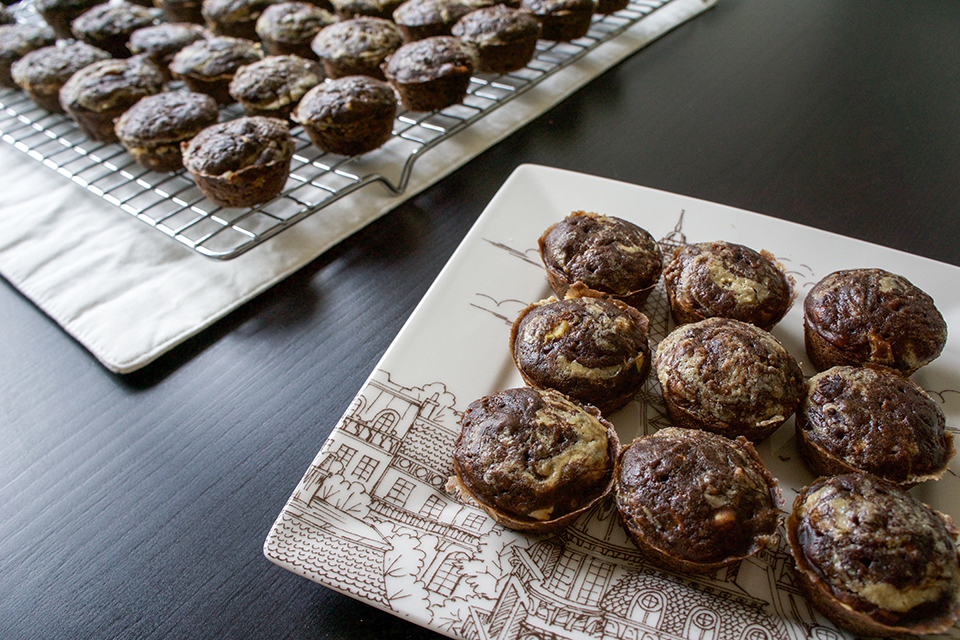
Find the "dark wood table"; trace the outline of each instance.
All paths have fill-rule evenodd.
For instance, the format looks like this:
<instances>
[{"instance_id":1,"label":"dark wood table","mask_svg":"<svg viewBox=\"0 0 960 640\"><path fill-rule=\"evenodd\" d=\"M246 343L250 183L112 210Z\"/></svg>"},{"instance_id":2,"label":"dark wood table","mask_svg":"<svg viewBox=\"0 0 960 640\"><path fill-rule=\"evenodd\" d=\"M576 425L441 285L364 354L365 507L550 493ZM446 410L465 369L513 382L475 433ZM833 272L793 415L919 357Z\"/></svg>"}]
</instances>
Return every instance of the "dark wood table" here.
<instances>
[{"instance_id":1,"label":"dark wood table","mask_svg":"<svg viewBox=\"0 0 960 640\"><path fill-rule=\"evenodd\" d=\"M751 210L960 265L960 4L953 0L720 0L717 7L655 42L439 183L337 246L296 274L135 375L113 376L7 282L0 291L0 639L208 638L427 638L435 634L277 568L260 551L272 523L323 442L422 295L497 189L519 163L537 163L618 179Z\"/></svg>"}]
</instances>

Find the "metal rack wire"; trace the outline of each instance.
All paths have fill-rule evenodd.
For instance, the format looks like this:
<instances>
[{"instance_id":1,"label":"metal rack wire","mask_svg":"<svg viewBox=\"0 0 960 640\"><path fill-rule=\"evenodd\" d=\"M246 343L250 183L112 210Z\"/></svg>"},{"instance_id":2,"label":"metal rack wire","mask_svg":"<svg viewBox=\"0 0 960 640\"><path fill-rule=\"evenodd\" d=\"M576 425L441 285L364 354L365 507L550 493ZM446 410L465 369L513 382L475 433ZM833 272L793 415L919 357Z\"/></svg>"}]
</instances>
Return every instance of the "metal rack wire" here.
<instances>
[{"instance_id":1,"label":"metal rack wire","mask_svg":"<svg viewBox=\"0 0 960 640\"><path fill-rule=\"evenodd\" d=\"M24 93L11 89L0 89L0 139L133 216L205 256L224 260L234 258L336 201L376 182L396 196L406 190L417 159L424 153L524 92L534 89L542 81L588 54L592 49L613 38L671 0L633 0L626 9L610 15L597 15L586 37L570 42L540 41L533 60L522 70L503 75L475 75L463 103L432 113L399 111L391 138L382 148L359 156L347 157L326 153L313 146L300 126L291 130L298 144L292 161L290 177L281 195L261 205L246 209L220 208L207 200L184 171L158 174L138 166L119 144L106 144L88 140L68 117L50 113L36 106ZM244 112L235 104L224 109L223 118L239 117ZM31 15L23 12L17 17L29 20Z\"/></svg>"}]
</instances>

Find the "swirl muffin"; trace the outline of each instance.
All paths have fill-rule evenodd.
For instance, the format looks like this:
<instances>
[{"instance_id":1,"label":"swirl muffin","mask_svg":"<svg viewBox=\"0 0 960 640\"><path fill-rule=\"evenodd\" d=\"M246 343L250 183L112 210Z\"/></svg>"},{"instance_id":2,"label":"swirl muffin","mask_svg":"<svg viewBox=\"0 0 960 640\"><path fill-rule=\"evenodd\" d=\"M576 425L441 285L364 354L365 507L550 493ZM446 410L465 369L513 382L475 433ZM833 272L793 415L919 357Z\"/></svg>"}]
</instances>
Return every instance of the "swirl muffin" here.
<instances>
[{"instance_id":1,"label":"swirl muffin","mask_svg":"<svg viewBox=\"0 0 960 640\"><path fill-rule=\"evenodd\" d=\"M60 102L64 109L77 124L80 130L90 139L109 143L118 141L114 126L114 121L143 97L160 93L163 89L164 77L157 65L146 57L136 56L130 58L105 60L88 65L70 77L60 90Z\"/></svg>"},{"instance_id":2,"label":"swirl muffin","mask_svg":"<svg viewBox=\"0 0 960 640\"><path fill-rule=\"evenodd\" d=\"M98 5L83 13L72 22L72 31L76 38L110 53L112 57L121 58L130 56L131 52L127 46L130 36L135 30L155 24L157 16L156 11L122 0L112 0L107 3Z\"/></svg>"},{"instance_id":3,"label":"swirl muffin","mask_svg":"<svg viewBox=\"0 0 960 640\"><path fill-rule=\"evenodd\" d=\"M267 52L272 55L296 55L306 59L318 60L311 47L311 43L320 30L336 21L335 15L326 10L306 2L282 2L267 7L256 22L256 32Z\"/></svg>"},{"instance_id":4,"label":"swirl muffin","mask_svg":"<svg viewBox=\"0 0 960 640\"><path fill-rule=\"evenodd\" d=\"M207 127L189 141L181 144L184 165L201 191L211 202L224 207L249 207L268 201L282 191L290 171L290 164L296 144L289 131L289 124L284 120L256 116L244 117Z\"/></svg>"},{"instance_id":5,"label":"swirl muffin","mask_svg":"<svg viewBox=\"0 0 960 640\"><path fill-rule=\"evenodd\" d=\"M513 359L526 383L538 388L553 388L582 403L594 405L606 416L623 406L639 391L651 368L647 317L629 305L602 297L591 297L592 293L574 287L564 300L549 299L534 303L521 312L512 327L510 340Z\"/></svg>"},{"instance_id":6,"label":"swirl muffin","mask_svg":"<svg viewBox=\"0 0 960 640\"><path fill-rule=\"evenodd\" d=\"M391 136L397 109L396 98L392 88L384 82L365 76L349 76L324 83L310 90L299 103L292 119L301 124L312 142L320 149L332 153L350 156L367 152L382 146Z\"/></svg>"},{"instance_id":7,"label":"swirl muffin","mask_svg":"<svg viewBox=\"0 0 960 640\"><path fill-rule=\"evenodd\" d=\"M412 111L432 111L441 109L463 101L475 66L473 52L458 39L451 36L436 36L404 44L388 57L383 66L384 75L397 92L404 107Z\"/></svg>"},{"instance_id":8,"label":"swirl muffin","mask_svg":"<svg viewBox=\"0 0 960 640\"><path fill-rule=\"evenodd\" d=\"M0 27L0 86L7 87L15 87L11 69L13 64L27 54L41 48L53 45L56 39L53 31L48 25L6 24Z\"/></svg>"},{"instance_id":9,"label":"swirl muffin","mask_svg":"<svg viewBox=\"0 0 960 640\"><path fill-rule=\"evenodd\" d=\"M698 321L708 317L725 317L751 323L769 332L783 317L794 302L794 282L772 255L764 251L758 252L742 245L726 242L707 242L678 247L663 273L673 316L678 324Z\"/></svg>"},{"instance_id":10,"label":"swirl muffin","mask_svg":"<svg viewBox=\"0 0 960 640\"><path fill-rule=\"evenodd\" d=\"M293 55L287 56L269 56L261 60L242 67L236 73L229 86L230 95L241 104L248 115L268 116L286 119L306 93L324 80L324 72L320 63Z\"/></svg>"},{"instance_id":11,"label":"swirl muffin","mask_svg":"<svg viewBox=\"0 0 960 640\"><path fill-rule=\"evenodd\" d=\"M528 13L500 4L476 10L464 16L452 27L451 34L476 48L477 54L477 70L481 72L502 74L521 69L529 63L535 54L537 42L541 32L541 23Z\"/></svg>"},{"instance_id":12,"label":"swirl muffin","mask_svg":"<svg viewBox=\"0 0 960 640\"><path fill-rule=\"evenodd\" d=\"M869 474L851 473L818 480L801 491L787 520L788 539L797 568L801 590L815 607L837 625L857 635L884 637L897 637L947 632L960 614L960 566L956 544L956 530L950 518L933 510L897 486Z\"/></svg>"},{"instance_id":13,"label":"swirl muffin","mask_svg":"<svg viewBox=\"0 0 960 640\"><path fill-rule=\"evenodd\" d=\"M205 28L196 23L164 23L137 29L131 34L126 47L135 55L145 55L155 62L162 71L167 81L172 79L169 66L174 56L181 50L191 43L207 38L211 35Z\"/></svg>"},{"instance_id":14,"label":"swirl muffin","mask_svg":"<svg viewBox=\"0 0 960 640\"><path fill-rule=\"evenodd\" d=\"M802 457L817 475L834 475L855 471L868 472L905 487L941 476L954 452L952 434L945 429L945 418L942 409L923 389L891 370L875 367L837 366L808 379L796 418L797 439Z\"/></svg>"},{"instance_id":15,"label":"swirl muffin","mask_svg":"<svg viewBox=\"0 0 960 640\"><path fill-rule=\"evenodd\" d=\"M704 431L668 427L653 434L639 438L623 450L617 463L615 492L617 508L625 528L644 556L657 566L676 571L698 573L712 571L739 561L775 544L782 498L775 479L769 474L750 442L741 437L734 440Z\"/></svg>"},{"instance_id":16,"label":"swirl muffin","mask_svg":"<svg viewBox=\"0 0 960 640\"><path fill-rule=\"evenodd\" d=\"M91 64L111 58L108 53L85 43L73 40L59 40L56 44L38 49L27 54L12 65L11 72L14 82L30 96L41 107L54 113L65 113L59 98L60 90L70 77L79 70Z\"/></svg>"},{"instance_id":17,"label":"swirl muffin","mask_svg":"<svg viewBox=\"0 0 960 640\"><path fill-rule=\"evenodd\" d=\"M569 524L612 490L614 464L619 452L619 440L613 427L594 408L580 406L559 392L525 387L506 390L477 400L469 405L461 420L461 430L454 449L455 475L447 485L449 489L471 499L499 523L508 528L536 533L554 531Z\"/></svg>"},{"instance_id":18,"label":"swirl muffin","mask_svg":"<svg viewBox=\"0 0 960 640\"><path fill-rule=\"evenodd\" d=\"M771 334L751 324L724 318L711 318L698 322L680 326L659 343L655 360L655 366L668 413L676 426L703 429L733 438L741 435L754 442L765 439L784 423L797 409L803 389L804 380L798 363Z\"/></svg>"},{"instance_id":19,"label":"swirl muffin","mask_svg":"<svg viewBox=\"0 0 960 640\"><path fill-rule=\"evenodd\" d=\"M361 17L332 24L322 29L311 43L311 47L324 66L327 76L334 79L352 75L366 75L382 80L386 80L380 64L403 43L403 36L396 24L382 18Z\"/></svg>"},{"instance_id":20,"label":"swirl muffin","mask_svg":"<svg viewBox=\"0 0 960 640\"><path fill-rule=\"evenodd\" d=\"M803 302L805 349L815 367L821 370L837 365L877 364L892 368L908 376L938 357L946 343L947 333L946 323L931 297L902 276L879 269L854 269L838 271L830 274L814 285Z\"/></svg>"},{"instance_id":21,"label":"swirl muffin","mask_svg":"<svg viewBox=\"0 0 960 640\"><path fill-rule=\"evenodd\" d=\"M259 44L246 39L218 36L196 41L186 46L175 55L169 66L170 71L175 78L182 80L190 90L210 95L221 105L231 104L234 100L229 91L230 82L241 67L261 60L264 56Z\"/></svg>"},{"instance_id":22,"label":"swirl muffin","mask_svg":"<svg viewBox=\"0 0 960 640\"><path fill-rule=\"evenodd\" d=\"M647 231L625 220L581 211L577 211L547 229L538 241L540 255L546 269L547 279L554 292L560 297L564 296L569 288L577 282L636 307L640 308L658 281L662 270L662 255L659 245Z\"/></svg>"},{"instance_id":23,"label":"swirl muffin","mask_svg":"<svg viewBox=\"0 0 960 640\"><path fill-rule=\"evenodd\" d=\"M565 42L580 38L586 35L591 25L594 8L594 0L522 0L521 9L533 15L542 25L541 39Z\"/></svg>"},{"instance_id":24,"label":"swirl muffin","mask_svg":"<svg viewBox=\"0 0 960 640\"><path fill-rule=\"evenodd\" d=\"M70 39L74 38L71 25L72 21L91 8L107 1L108 0L35 0L34 7L44 20L54 31L58 39Z\"/></svg>"},{"instance_id":25,"label":"swirl muffin","mask_svg":"<svg viewBox=\"0 0 960 640\"><path fill-rule=\"evenodd\" d=\"M205 94L177 91L144 97L120 116L115 125L117 138L138 164L148 169L159 172L173 172L183 167L180 144L191 139L202 130L216 123L219 116L219 110L215 101Z\"/></svg>"}]
</instances>

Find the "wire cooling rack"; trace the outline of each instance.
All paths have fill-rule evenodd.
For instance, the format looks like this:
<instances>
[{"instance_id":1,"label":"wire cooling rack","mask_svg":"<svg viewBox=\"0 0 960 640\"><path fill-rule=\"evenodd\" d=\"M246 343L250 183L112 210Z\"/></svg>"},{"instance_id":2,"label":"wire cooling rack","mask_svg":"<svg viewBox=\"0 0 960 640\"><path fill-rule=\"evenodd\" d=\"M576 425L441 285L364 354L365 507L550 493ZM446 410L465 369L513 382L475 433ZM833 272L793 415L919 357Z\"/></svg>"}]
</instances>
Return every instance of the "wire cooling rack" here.
<instances>
[{"instance_id":1,"label":"wire cooling rack","mask_svg":"<svg viewBox=\"0 0 960 640\"><path fill-rule=\"evenodd\" d=\"M381 148L359 156L347 157L326 153L313 146L300 126L291 130L298 144L291 165L291 174L281 194L260 206L241 209L218 207L205 198L184 170L173 173L156 173L138 166L119 144L106 144L88 140L68 117L46 111L36 106L22 91L0 88L0 139L119 208L205 256L224 260L234 258L336 201L376 182L396 196L404 192L420 155L582 57L601 44L613 38L672 0L634 0L623 10L610 15L596 15L587 36L571 42L539 41L533 60L522 70L503 75L474 75L463 103L432 113L398 111L391 139ZM16 14L21 21L39 20L29 4L24 4ZM243 116L242 108L235 105L224 108L220 120Z\"/></svg>"}]
</instances>

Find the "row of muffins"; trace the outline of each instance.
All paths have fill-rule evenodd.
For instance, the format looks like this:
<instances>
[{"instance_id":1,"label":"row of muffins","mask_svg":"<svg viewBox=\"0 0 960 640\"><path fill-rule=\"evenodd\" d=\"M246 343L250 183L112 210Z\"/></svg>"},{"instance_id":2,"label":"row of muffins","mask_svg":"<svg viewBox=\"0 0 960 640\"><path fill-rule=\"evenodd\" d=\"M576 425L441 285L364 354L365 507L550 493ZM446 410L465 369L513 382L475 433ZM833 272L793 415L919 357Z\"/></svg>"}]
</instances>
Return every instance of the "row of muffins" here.
<instances>
[{"instance_id":1,"label":"row of muffins","mask_svg":"<svg viewBox=\"0 0 960 640\"><path fill-rule=\"evenodd\" d=\"M954 452L940 406L906 377L941 353L947 329L931 298L900 276L874 269L837 272L820 281L805 299L805 329L811 360L823 372L805 382L798 364L768 331L784 316L795 298L793 282L773 256L727 242L681 246L664 267L659 247L643 229L614 218L576 212L541 235L540 250L555 297L532 305L519 314L510 335L514 360L529 387L497 393L472 403L463 416L449 488L472 500L506 526L537 532L564 525L612 491L625 528L651 563L676 571L710 571L773 545L783 498L750 442L762 440L796 412L798 442L803 458L822 479L802 492L788 521L788 536L807 596L835 623L859 633L932 633L949 628L960 610L960 570L952 521L904 492L914 483L940 476ZM658 347L654 363L673 426L639 439L611 457L582 454L602 431L594 425L585 439L571 432L589 416L600 423L638 390L650 367L643 315L617 297L641 304L662 273L677 327ZM544 394L559 394L577 408L566 411L566 421L543 413ZM554 479L570 464L571 494L590 501L569 503ZM850 577L859 570L838 564L867 560L858 582ZM634 386L632 394L610 383L618 378ZM880 534L895 530L898 552ZM842 325L842 340L830 332Z\"/></svg>"}]
</instances>

